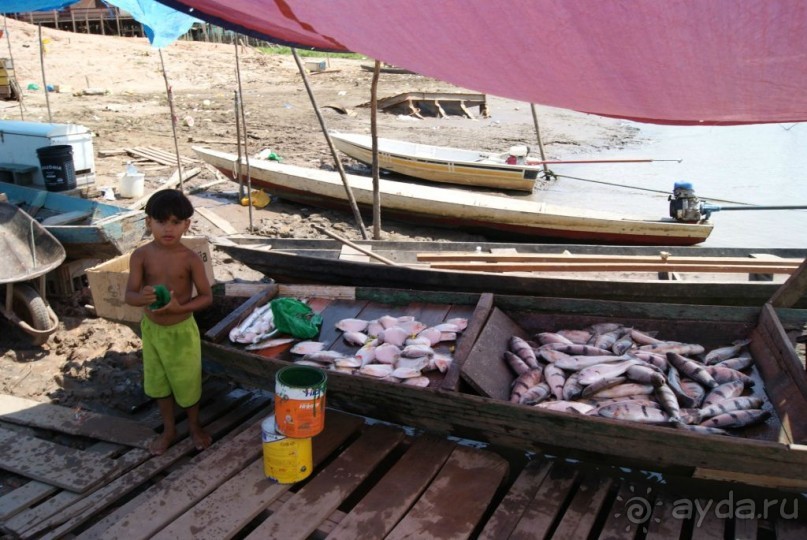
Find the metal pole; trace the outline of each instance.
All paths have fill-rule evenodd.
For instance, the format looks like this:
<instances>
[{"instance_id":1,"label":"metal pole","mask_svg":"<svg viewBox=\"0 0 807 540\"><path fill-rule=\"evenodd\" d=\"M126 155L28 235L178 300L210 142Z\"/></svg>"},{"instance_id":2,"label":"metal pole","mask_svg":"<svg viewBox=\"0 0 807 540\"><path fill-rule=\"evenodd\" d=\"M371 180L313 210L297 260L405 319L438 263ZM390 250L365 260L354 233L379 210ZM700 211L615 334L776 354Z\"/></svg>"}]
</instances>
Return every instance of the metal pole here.
<instances>
[{"instance_id":1,"label":"metal pole","mask_svg":"<svg viewBox=\"0 0 807 540\"><path fill-rule=\"evenodd\" d=\"M326 127L315 98L311 89L307 75L298 55L294 47L291 50L299 71L302 77L305 87L326 140L336 167L342 180L354 217L359 228L363 239L367 239L367 232L364 226L357 204L350 187L342 164L338 157L336 151Z\"/></svg>"},{"instance_id":2,"label":"metal pole","mask_svg":"<svg viewBox=\"0 0 807 540\"><path fill-rule=\"evenodd\" d=\"M42 31L41 25L38 25L38 29L39 51L43 84L43 90L45 94L48 116L49 123L52 123L52 118L46 79L44 59L44 47L42 41Z\"/></svg>"},{"instance_id":3,"label":"metal pole","mask_svg":"<svg viewBox=\"0 0 807 540\"><path fill-rule=\"evenodd\" d=\"M245 121L244 105L240 72L240 63L238 51L238 43L239 39L235 39L236 73L238 88L241 124L243 128L244 153L244 157L246 164L247 188L249 224L249 229L250 233L254 232L253 227L253 207L251 195L252 191L251 178L251 174L248 149L247 146L247 129Z\"/></svg>"},{"instance_id":4,"label":"metal pole","mask_svg":"<svg viewBox=\"0 0 807 540\"><path fill-rule=\"evenodd\" d=\"M180 191L184 192L184 187L181 162L176 129L176 117L174 109L172 89L168 81L163 58L162 49L158 49L166 88L171 118L171 123L173 135L176 156L178 169L177 170L179 181Z\"/></svg>"},{"instance_id":5,"label":"metal pole","mask_svg":"<svg viewBox=\"0 0 807 540\"><path fill-rule=\"evenodd\" d=\"M373 197L373 237L376 241L381 239L380 185L380 178L378 152L377 113L377 89L380 72L380 63L377 59L375 62L371 88L371 127L372 161Z\"/></svg>"}]
</instances>

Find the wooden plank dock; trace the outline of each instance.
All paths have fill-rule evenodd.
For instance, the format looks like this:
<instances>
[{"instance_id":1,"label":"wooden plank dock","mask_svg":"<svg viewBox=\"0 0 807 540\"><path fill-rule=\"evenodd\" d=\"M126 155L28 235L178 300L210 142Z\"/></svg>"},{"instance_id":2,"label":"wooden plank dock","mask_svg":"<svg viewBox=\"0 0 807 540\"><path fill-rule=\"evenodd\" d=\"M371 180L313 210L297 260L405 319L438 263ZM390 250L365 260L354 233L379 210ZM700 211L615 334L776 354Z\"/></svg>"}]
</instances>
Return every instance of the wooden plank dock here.
<instances>
[{"instance_id":1,"label":"wooden plank dock","mask_svg":"<svg viewBox=\"0 0 807 540\"><path fill-rule=\"evenodd\" d=\"M807 537L807 507L799 494L667 475L569 460L547 454L519 452L459 439L451 439L327 409L325 431L313 440L315 470L309 478L292 485L278 484L264 476L259 422L273 412L272 397L268 392L207 383L200 417L215 437L213 447L198 453L186 435L162 456L150 456L140 448L87 439L82 452L113 464L102 484L79 493L34 478L12 490L0 490L0 530L10 538L213 538L353 539L358 538L512 539L557 538L730 538L791 539ZM155 410L148 411L140 421L145 425L160 425ZM37 433L46 438L54 434L43 430Z\"/></svg>"}]
</instances>

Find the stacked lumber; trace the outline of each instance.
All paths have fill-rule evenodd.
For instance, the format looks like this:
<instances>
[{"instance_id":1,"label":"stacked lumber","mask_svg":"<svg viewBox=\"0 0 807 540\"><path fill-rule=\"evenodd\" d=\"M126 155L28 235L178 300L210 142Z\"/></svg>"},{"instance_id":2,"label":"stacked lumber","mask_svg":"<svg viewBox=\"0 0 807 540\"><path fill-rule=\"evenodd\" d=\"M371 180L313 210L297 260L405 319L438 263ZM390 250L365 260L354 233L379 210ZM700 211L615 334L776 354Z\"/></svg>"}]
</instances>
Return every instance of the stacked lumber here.
<instances>
[{"instance_id":1,"label":"stacked lumber","mask_svg":"<svg viewBox=\"0 0 807 540\"><path fill-rule=\"evenodd\" d=\"M19 88L15 79L12 61L6 58L0 58L0 98L5 99L13 99L17 97L19 92Z\"/></svg>"},{"instance_id":2,"label":"stacked lumber","mask_svg":"<svg viewBox=\"0 0 807 540\"><path fill-rule=\"evenodd\" d=\"M486 272L680 272L793 274L803 261L799 259L779 258L767 258L672 256L662 252L657 256L541 254L499 253L494 254L478 253L420 253L416 256L419 262L428 262L431 268L447 270L456 270Z\"/></svg>"},{"instance_id":3,"label":"stacked lumber","mask_svg":"<svg viewBox=\"0 0 807 540\"><path fill-rule=\"evenodd\" d=\"M136 157L152 161L168 166L175 166L177 163L177 157L175 153L171 153L157 148L149 147L134 147L125 149L126 153L133 157ZM198 160L180 156L179 159L183 167L193 166Z\"/></svg>"}]
</instances>

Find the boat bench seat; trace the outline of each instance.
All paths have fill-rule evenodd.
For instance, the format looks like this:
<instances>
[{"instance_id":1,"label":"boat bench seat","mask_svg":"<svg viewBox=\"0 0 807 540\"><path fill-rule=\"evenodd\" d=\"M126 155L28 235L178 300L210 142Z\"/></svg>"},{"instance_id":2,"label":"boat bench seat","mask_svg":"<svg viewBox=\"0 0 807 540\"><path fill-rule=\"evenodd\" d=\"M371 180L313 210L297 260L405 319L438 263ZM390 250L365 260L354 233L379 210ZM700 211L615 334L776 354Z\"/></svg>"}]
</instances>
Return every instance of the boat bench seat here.
<instances>
[{"instance_id":1,"label":"boat bench seat","mask_svg":"<svg viewBox=\"0 0 807 540\"><path fill-rule=\"evenodd\" d=\"M26 186L32 184L34 175L38 171L39 167L30 165L7 163L0 163L0 181Z\"/></svg>"}]
</instances>

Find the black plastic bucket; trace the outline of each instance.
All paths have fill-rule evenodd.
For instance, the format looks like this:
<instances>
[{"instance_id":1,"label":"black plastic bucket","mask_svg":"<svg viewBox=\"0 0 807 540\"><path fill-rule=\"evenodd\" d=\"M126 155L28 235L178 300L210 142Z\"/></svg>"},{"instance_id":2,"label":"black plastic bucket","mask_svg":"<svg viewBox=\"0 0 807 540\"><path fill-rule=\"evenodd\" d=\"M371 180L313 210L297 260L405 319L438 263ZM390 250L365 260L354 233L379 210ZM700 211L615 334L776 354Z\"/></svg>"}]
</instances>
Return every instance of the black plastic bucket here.
<instances>
[{"instance_id":1,"label":"black plastic bucket","mask_svg":"<svg viewBox=\"0 0 807 540\"><path fill-rule=\"evenodd\" d=\"M76 188L76 177L73 159L72 145L54 145L36 149L37 154L47 190L56 192L68 190Z\"/></svg>"}]
</instances>

